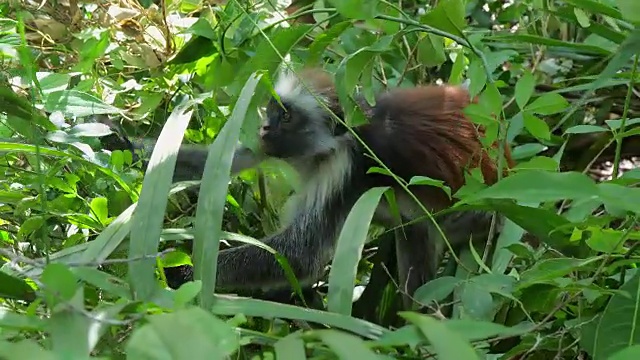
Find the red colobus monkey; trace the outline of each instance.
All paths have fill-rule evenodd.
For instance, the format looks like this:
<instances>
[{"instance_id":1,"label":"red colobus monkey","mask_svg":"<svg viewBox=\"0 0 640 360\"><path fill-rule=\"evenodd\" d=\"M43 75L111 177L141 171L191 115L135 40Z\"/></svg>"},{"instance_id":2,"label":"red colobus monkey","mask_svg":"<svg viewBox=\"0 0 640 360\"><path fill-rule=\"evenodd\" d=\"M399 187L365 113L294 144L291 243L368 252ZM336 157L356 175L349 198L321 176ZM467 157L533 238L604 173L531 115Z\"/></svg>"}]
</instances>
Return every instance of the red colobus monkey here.
<instances>
[{"instance_id":1,"label":"red colobus monkey","mask_svg":"<svg viewBox=\"0 0 640 360\"><path fill-rule=\"evenodd\" d=\"M390 176L366 172L373 166L378 166L357 139L328 112L327 108L339 117L343 117L331 76L319 70L304 70L300 76L304 86L295 74L282 76L274 87L281 100L271 99L267 105L266 118L260 129L260 154L252 154L246 147L236 150L232 173L255 165L265 157L279 158L293 166L302 178L303 189L297 196L297 211L292 220L278 231L262 240L287 258L300 282L308 285L318 280L333 257L338 235L351 208L361 195L371 187L388 186L394 188L403 224L419 218L424 220L407 225L396 232L397 263L403 292L410 295L420 286L435 277L444 244L438 232L419 207ZM391 171L407 182L414 176L424 176L444 181L455 193L464 183L465 170L479 167L487 184L497 181L497 167L478 141L483 132L465 117L463 110L471 101L465 88L452 86L422 86L394 89L379 95L374 106L360 101L369 123L352 129ZM216 283L223 291L270 290L286 287L288 282L281 267L270 253L249 244L220 251ZM472 211L452 213L437 218L440 226L453 246L465 245L471 237L481 239L488 236L492 214ZM183 147L179 154L174 181L191 180L202 175L207 149L203 147ZM452 201L439 187L412 187L413 193L428 210L437 211L451 207ZM397 219L392 216L384 199L376 211L374 221L391 226L398 226ZM506 157L508 167L513 165L507 148ZM404 296L405 307L410 306L410 297Z\"/></svg>"}]
</instances>

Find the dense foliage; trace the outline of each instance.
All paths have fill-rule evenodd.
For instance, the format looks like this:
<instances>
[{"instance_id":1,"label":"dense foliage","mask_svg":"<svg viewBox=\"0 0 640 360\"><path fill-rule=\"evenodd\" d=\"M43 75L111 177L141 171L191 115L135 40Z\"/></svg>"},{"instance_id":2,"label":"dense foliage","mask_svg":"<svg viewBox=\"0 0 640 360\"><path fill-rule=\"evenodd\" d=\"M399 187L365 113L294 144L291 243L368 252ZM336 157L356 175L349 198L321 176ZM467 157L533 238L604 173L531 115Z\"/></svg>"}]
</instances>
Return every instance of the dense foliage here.
<instances>
[{"instance_id":1,"label":"dense foliage","mask_svg":"<svg viewBox=\"0 0 640 360\"><path fill-rule=\"evenodd\" d=\"M171 359L253 358L550 359L640 359L640 274L637 270L640 204L639 170L621 171L623 160L639 153L640 94L635 86L640 40L640 3L636 0L383 0L249 1L171 1L8 1L0 3L0 144L3 172L0 184L0 359L71 359L100 358ZM413 296L431 315L398 311L400 292L392 274L391 247L380 238L389 229L369 228L370 217L385 189L374 189L359 200L340 235L337 254L312 305L295 296L292 304L213 294L218 246L228 240L251 242L273 232L288 210L287 196L300 186L290 168L274 160L230 179L230 160L236 141L255 145L261 107L272 91L272 81L281 67L319 66L335 74L341 103L350 110L356 90L367 97L388 87L444 82L467 85L479 101L465 110L472 120L488 129L484 144L501 143L491 154L496 157L509 145L518 164L503 180L488 188L474 171L458 194L457 210L482 209L503 213L509 220L495 243L446 259L443 276L421 287ZM201 187L193 183L170 184L177 150L181 143L212 143ZM159 138L146 172L130 151L107 151L104 145L114 130L100 121L107 117L129 136ZM197 280L172 291L167 286L169 269L193 265ZM612 177L593 180L589 170L607 160L613 165ZM404 186L446 186L432 179L416 178ZM346 122L356 125L365 120L358 111L350 111Z\"/></svg>"}]
</instances>

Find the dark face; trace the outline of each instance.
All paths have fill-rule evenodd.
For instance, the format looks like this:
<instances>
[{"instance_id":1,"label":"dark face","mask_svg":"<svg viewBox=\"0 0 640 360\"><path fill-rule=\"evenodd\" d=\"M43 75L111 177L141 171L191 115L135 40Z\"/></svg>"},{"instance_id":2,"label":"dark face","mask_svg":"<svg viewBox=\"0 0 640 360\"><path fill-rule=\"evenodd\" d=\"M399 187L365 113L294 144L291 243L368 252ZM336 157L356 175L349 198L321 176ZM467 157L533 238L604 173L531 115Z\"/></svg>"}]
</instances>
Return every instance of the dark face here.
<instances>
[{"instance_id":1,"label":"dark face","mask_svg":"<svg viewBox=\"0 0 640 360\"><path fill-rule=\"evenodd\" d=\"M322 142L325 135L322 129L323 125L321 119L313 119L309 117L307 112L284 100L280 104L276 99L271 99L267 105L266 114L266 118L260 129L260 137L263 150L269 156L280 158L290 158L298 156L304 156L314 152L317 147L318 141Z\"/></svg>"}]
</instances>

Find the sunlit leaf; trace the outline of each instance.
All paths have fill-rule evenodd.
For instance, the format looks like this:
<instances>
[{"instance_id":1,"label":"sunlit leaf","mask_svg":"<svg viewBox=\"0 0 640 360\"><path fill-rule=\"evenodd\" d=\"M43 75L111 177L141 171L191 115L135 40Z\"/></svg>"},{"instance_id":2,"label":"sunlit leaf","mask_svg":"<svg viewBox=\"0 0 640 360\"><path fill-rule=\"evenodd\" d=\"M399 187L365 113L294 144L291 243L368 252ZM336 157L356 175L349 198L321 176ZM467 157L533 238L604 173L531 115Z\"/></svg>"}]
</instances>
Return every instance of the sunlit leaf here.
<instances>
[{"instance_id":1,"label":"sunlit leaf","mask_svg":"<svg viewBox=\"0 0 640 360\"><path fill-rule=\"evenodd\" d=\"M59 111L65 114L78 117L83 117L91 115L108 114L120 114L121 110L105 103L101 100L90 94L76 90L64 90L49 93L46 99L44 106L46 111L50 112Z\"/></svg>"}]
</instances>

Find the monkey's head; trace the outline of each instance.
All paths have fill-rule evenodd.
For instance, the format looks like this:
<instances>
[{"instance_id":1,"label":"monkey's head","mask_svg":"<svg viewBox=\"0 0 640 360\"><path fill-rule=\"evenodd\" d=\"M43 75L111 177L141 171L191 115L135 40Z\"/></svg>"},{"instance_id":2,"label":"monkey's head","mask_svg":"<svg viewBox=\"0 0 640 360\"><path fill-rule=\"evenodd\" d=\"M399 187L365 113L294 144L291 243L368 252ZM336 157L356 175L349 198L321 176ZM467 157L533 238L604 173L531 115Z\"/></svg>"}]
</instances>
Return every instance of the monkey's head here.
<instances>
[{"instance_id":1,"label":"monkey's head","mask_svg":"<svg viewBox=\"0 0 640 360\"><path fill-rule=\"evenodd\" d=\"M276 83L275 90L280 99L272 98L267 105L266 116L260 130L260 136L262 149L266 155L283 159L292 159L326 154L334 150L339 144L336 122L331 113L342 116L336 93L330 75L317 70L304 70L299 75L291 74L283 75Z\"/></svg>"}]
</instances>

